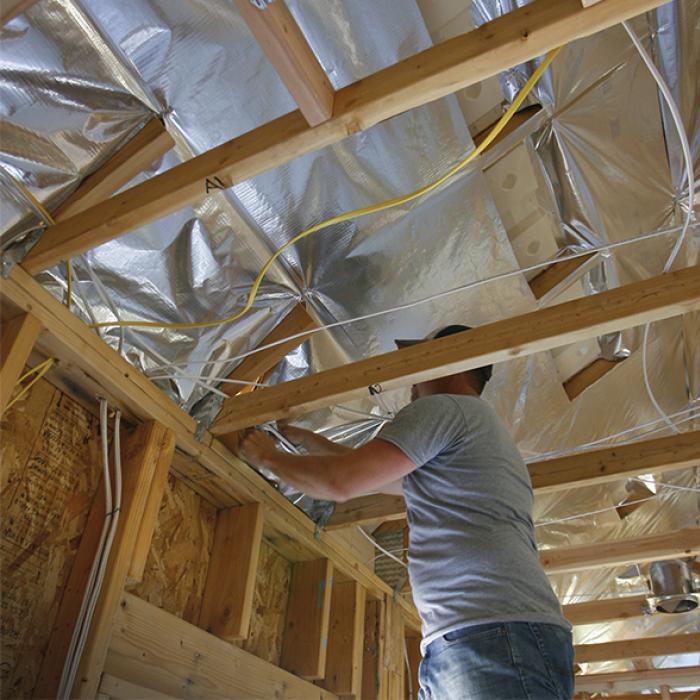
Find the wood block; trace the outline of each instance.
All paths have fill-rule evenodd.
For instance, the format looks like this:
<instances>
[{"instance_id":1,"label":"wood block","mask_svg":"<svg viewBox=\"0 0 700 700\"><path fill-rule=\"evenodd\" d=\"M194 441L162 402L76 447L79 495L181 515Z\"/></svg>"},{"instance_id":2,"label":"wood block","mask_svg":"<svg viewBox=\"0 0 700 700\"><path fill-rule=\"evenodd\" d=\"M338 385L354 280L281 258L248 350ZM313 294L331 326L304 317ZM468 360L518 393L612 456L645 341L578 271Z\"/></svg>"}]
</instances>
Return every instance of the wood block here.
<instances>
[{"instance_id":1,"label":"wood block","mask_svg":"<svg viewBox=\"0 0 700 700\"><path fill-rule=\"evenodd\" d=\"M333 567L329 559L320 559L313 561L296 562L293 567L282 652L280 665L296 675L311 680L320 680L325 676Z\"/></svg>"},{"instance_id":2,"label":"wood block","mask_svg":"<svg viewBox=\"0 0 700 700\"><path fill-rule=\"evenodd\" d=\"M362 687L362 672L365 614L366 592L356 581L337 582L333 583L325 679L318 684L335 694L360 698Z\"/></svg>"},{"instance_id":3,"label":"wood block","mask_svg":"<svg viewBox=\"0 0 700 700\"><path fill-rule=\"evenodd\" d=\"M257 502L248 505L222 510L218 514L213 546L199 621L199 626L222 638L230 641L246 639L248 635L263 526L263 506Z\"/></svg>"}]
</instances>

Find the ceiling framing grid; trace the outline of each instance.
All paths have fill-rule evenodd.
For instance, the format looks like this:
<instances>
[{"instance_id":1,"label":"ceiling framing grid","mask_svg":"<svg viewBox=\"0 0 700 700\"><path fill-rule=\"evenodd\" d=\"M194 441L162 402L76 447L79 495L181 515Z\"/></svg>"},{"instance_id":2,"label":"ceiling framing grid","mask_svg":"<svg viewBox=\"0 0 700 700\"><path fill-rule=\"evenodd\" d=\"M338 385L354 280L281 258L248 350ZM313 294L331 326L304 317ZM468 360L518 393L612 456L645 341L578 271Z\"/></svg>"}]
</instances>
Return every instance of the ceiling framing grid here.
<instances>
[{"instance_id":1,"label":"ceiling framing grid","mask_svg":"<svg viewBox=\"0 0 700 700\"><path fill-rule=\"evenodd\" d=\"M604 0L584 9L581 0L539 0L333 93L302 35L281 0L255 15L246 0L237 1L251 28L301 108L115 196L108 196L173 145L159 120L153 121L78 190L27 256L0 285L3 316L2 386L13 386L31 355L56 360L48 379L80 399L91 402L98 396L107 398L136 429L127 445L125 509L134 516L121 521L96 617L73 691L75 697L92 697L117 685L137 695L144 687L174 696L184 683L203 694L218 688L222 694L247 693L273 697L283 688L285 697L334 697L332 689L309 685L323 676L327 656L338 663L339 654L323 647L333 609L331 586L351 584L342 597L380 605L383 661L375 689L379 697L403 697L402 650L393 649L392 638L416 634L420 625L415 609L355 557L331 528L319 528L216 437L269 418L294 415L328 404L378 383L391 386L542 350L580 339L700 309L700 267L686 269L473 330L460 336L390 353L277 386L230 397L216 427L202 433L191 417L31 278L33 274L205 197L211 180L228 187L410 109L461 89L569 42L604 29L662 4L661 0ZM216 626L220 605L235 609L234 621L217 630L220 637L239 638L247 628L257 555L262 537L295 564L291 598L302 612L309 593L324 581L328 588L317 620L300 616L309 650L289 649L293 674L265 662L123 591L126 579L142 572L168 467L218 508L217 538L232 528L246 536L238 544L246 565L234 576L227 567L225 546L217 556L216 580L206 589L208 627ZM698 432L531 465L536 488L550 490L696 463L700 449ZM655 557L697 553L700 544L696 528L660 537L610 543L586 551L543 551L544 564L558 571L577 566L605 566L650 552ZM589 645L581 652L597 660L652 654L657 648L698 649L698 634L680 639L639 640L631 647ZM403 501L374 498L340 508L332 527L403 516ZM660 671L645 681L641 673L611 678L580 677L578 689L651 687L667 678ZM617 619L635 614L627 600L568 607L577 620ZM157 662L145 663L140 652L154 643L154 634L167 648L172 670L164 675ZM358 692L357 659L363 645L353 643L348 684ZM357 640L371 616L354 614L347 618ZM66 643L55 637L54 669L46 669L46 679L60 667ZM70 625L76 600L68 600L59 618ZM301 309L292 323L307 331L312 325ZM279 352L259 367L245 368L257 376L279 359ZM231 577L236 585L220 600L215 594ZM676 675L690 676L697 669L678 669ZM192 650L204 650L199 664Z\"/></svg>"}]
</instances>

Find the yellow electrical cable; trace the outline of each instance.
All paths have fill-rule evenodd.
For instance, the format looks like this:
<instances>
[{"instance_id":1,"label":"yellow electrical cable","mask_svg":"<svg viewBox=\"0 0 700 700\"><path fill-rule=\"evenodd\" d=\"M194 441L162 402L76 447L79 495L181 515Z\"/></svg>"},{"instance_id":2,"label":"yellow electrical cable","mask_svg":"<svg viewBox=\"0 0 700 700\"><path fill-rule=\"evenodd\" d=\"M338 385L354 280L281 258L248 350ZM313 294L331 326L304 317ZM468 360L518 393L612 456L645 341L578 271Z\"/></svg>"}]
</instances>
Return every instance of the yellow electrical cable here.
<instances>
[{"instance_id":1,"label":"yellow electrical cable","mask_svg":"<svg viewBox=\"0 0 700 700\"><path fill-rule=\"evenodd\" d=\"M10 174L18 188L22 191L25 196L43 216L45 225L55 225L55 221L50 213L28 188L10 173ZM65 303L69 310L71 309L72 293L72 279L73 275L71 260L66 260L67 274L67 291Z\"/></svg>"},{"instance_id":2,"label":"yellow electrical cable","mask_svg":"<svg viewBox=\"0 0 700 700\"><path fill-rule=\"evenodd\" d=\"M408 194L355 210L327 219L304 230L279 248L265 263L254 281L245 304L239 312L223 319L188 323L166 323L146 321L118 321L102 322L90 324L91 328L116 327L163 328L170 329L188 329L207 328L232 322L240 318L250 310L253 305L263 279L273 264L282 253L299 241L319 231L332 225L386 210L412 201L432 191L464 168L490 145L511 119L560 50L561 46L551 50L529 79L508 109L483 141L469 155L443 175L434 181Z\"/></svg>"},{"instance_id":3,"label":"yellow electrical cable","mask_svg":"<svg viewBox=\"0 0 700 700\"><path fill-rule=\"evenodd\" d=\"M9 409L15 403L26 394L33 385L46 374L55 361L54 358L48 358L21 376L16 385L17 387L25 380L33 374L37 375L34 379L22 388L22 389L8 404L5 410Z\"/></svg>"}]
</instances>

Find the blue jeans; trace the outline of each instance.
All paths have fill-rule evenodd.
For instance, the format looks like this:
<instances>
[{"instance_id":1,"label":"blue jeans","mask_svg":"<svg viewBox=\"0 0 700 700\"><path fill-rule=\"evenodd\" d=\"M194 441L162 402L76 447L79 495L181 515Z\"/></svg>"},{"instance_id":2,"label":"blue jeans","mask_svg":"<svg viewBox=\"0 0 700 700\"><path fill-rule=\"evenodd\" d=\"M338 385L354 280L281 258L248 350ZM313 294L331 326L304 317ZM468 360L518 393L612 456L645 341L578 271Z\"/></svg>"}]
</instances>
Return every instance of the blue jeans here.
<instances>
[{"instance_id":1,"label":"blue jeans","mask_svg":"<svg viewBox=\"0 0 700 700\"><path fill-rule=\"evenodd\" d=\"M469 626L447 634L431 642L420 665L419 676L421 688L418 696L420 700L571 700L574 692L574 656L571 633L559 625L538 623L511 622Z\"/></svg>"}]
</instances>

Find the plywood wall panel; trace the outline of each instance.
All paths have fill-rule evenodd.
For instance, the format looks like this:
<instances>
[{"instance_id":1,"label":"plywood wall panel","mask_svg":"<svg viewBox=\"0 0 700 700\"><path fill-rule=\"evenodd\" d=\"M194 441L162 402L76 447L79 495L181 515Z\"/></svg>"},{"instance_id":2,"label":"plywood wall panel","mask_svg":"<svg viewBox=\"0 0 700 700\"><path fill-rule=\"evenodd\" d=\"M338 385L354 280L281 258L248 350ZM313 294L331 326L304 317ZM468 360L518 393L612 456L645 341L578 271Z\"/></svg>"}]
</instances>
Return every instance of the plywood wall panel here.
<instances>
[{"instance_id":1,"label":"plywood wall panel","mask_svg":"<svg viewBox=\"0 0 700 700\"><path fill-rule=\"evenodd\" d=\"M98 421L76 402L57 391L41 379L28 394L3 415L0 437L2 448L2 490L0 496L2 519L0 530L0 562L2 593L1 611L2 667L0 686L2 697L22 698L31 696L51 630L97 487L100 473Z\"/></svg>"},{"instance_id":2,"label":"plywood wall panel","mask_svg":"<svg viewBox=\"0 0 700 700\"><path fill-rule=\"evenodd\" d=\"M142 582L127 586L128 591L149 602L193 624L198 620L213 541L216 518L216 508L205 501L182 481L171 474L165 489L151 546L146 563Z\"/></svg>"}]
</instances>

